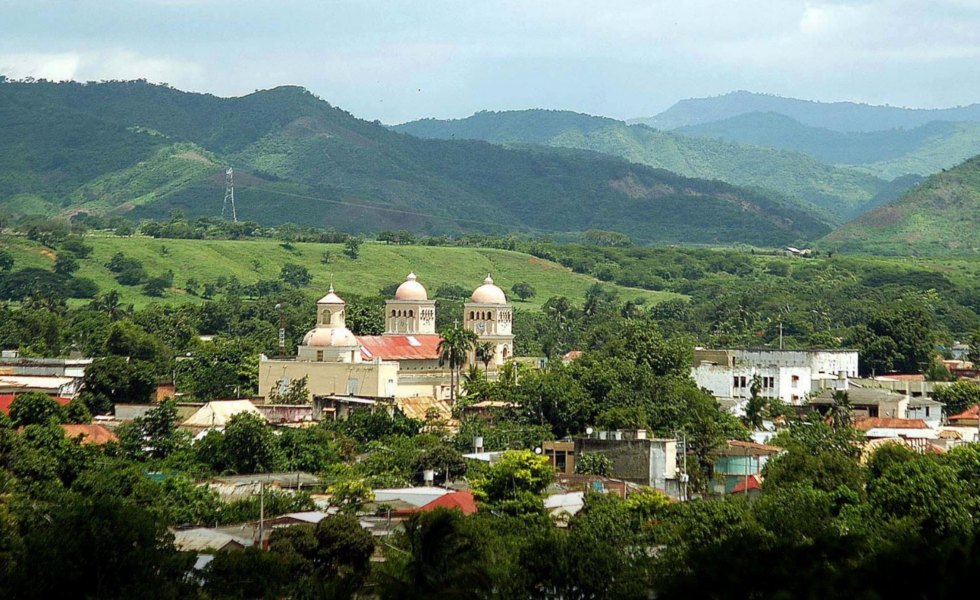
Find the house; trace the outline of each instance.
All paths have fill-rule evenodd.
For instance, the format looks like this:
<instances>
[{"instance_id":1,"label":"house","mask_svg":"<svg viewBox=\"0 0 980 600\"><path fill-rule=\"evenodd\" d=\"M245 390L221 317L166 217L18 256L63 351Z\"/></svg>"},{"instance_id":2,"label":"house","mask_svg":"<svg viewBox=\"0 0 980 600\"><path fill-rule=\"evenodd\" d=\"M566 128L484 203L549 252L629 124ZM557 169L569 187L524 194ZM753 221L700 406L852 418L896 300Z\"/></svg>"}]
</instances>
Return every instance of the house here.
<instances>
[{"instance_id":1,"label":"house","mask_svg":"<svg viewBox=\"0 0 980 600\"><path fill-rule=\"evenodd\" d=\"M732 494L742 494L751 497L756 497L761 494L761 477L758 475L749 475L736 483L727 493Z\"/></svg>"},{"instance_id":2,"label":"house","mask_svg":"<svg viewBox=\"0 0 980 600\"><path fill-rule=\"evenodd\" d=\"M373 490L375 503L382 503L390 501L401 501L412 505L416 507L421 507L445 495L452 493L452 490L431 486L424 487L392 488Z\"/></svg>"},{"instance_id":3,"label":"house","mask_svg":"<svg viewBox=\"0 0 980 600\"><path fill-rule=\"evenodd\" d=\"M976 428L980 427L980 405L974 405L959 413L948 417L948 421L950 425L958 427L967 427Z\"/></svg>"},{"instance_id":4,"label":"house","mask_svg":"<svg viewBox=\"0 0 980 600\"><path fill-rule=\"evenodd\" d=\"M714 458L714 469L715 483L712 491L718 494L733 493L737 488L745 493L748 478L755 478L761 482L761 474L768 460L782 452L782 448L760 443L737 440L729 440L725 445L715 450L711 453Z\"/></svg>"},{"instance_id":5,"label":"house","mask_svg":"<svg viewBox=\"0 0 980 600\"><path fill-rule=\"evenodd\" d=\"M479 511L476 502L472 492L465 490L461 490L444 494L420 507L413 509L414 512L427 512L442 508L460 510L463 514L468 515L474 514Z\"/></svg>"},{"instance_id":6,"label":"house","mask_svg":"<svg viewBox=\"0 0 980 600\"><path fill-rule=\"evenodd\" d=\"M683 494L681 473L677 469L677 439L647 438L645 429L633 431L603 431L584 437L575 437L574 442L574 455L579 461L583 454L602 454L611 460L609 476L656 489L674 498L681 498Z\"/></svg>"},{"instance_id":7,"label":"house","mask_svg":"<svg viewBox=\"0 0 980 600\"><path fill-rule=\"evenodd\" d=\"M819 388L819 381L823 379L836 379L840 377L856 377L858 373L858 352L854 350L835 350L717 349L695 348L691 376L699 386L708 390L725 406L741 406L750 396L754 377L759 377L762 396L779 399L788 404L801 405L812 391Z\"/></svg>"}]
</instances>

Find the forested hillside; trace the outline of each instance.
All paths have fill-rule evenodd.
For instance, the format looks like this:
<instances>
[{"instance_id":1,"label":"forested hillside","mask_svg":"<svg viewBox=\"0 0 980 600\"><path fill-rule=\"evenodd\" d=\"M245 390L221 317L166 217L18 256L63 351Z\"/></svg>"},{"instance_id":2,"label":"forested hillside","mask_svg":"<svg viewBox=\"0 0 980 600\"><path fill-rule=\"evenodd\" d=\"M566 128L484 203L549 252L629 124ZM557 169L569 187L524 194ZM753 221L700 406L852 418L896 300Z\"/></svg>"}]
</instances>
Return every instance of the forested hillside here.
<instances>
[{"instance_id":1,"label":"forested hillside","mask_svg":"<svg viewBox=\"0 0 980 600\"><path fill-rule=\"evenodd\" d=\"M830 234L823 242L826 247L846 251L857 251L890 254L936 255L945 254L975 255L980 253L980 156L973 158L950 170L931 176L913 190L897 200L861 217Z\"/></svg>"},{"instance_id":2,"label":"forested hillside","mask_svg":"<svg viewBox=\"0 0 980 600\"><path fill-rule=\"evenodd\" d=\"M709 139L699 139L671 132L658 131L642 125L629 126L620 121L566 111L527 110L500 112L482 112L461 120L426 119L395 126L396 130L423 138L452 139L477 139L499 144L534 144L590 150L624 158L634 162L664 169L687 176L720 180L737 185L759 188L818 206L832 219L841 222L895 198L916 180L903 180L894 184L868 174L824 164L813 157L798 153Z\"/></svg>"},{"instance_id":3,"label":"forested hillside","mask_svg":"<svg viewBox=\"0 0 980 600\"><path fill-rule=\"evenodd\" d=\"M226 99L136 81L96 84L0 82L0 182L0 209L14 216L114 210L137 217L161 216L178 207L191 217L220 214L226 165L235 166L239 216L266 224L296 222L362 232L398 228L437 233L473 231L580 232L590 228L620 231L642 241L776 245L819 237L830 229L813 211L762 192L737 188L723 183L691 179L595 153L536 149L507 149L481 142L420 140L356 118L297 87L284 87Z\"/></svg>"},{"instance_id":4,"label":"forested hillside","mask_svg":"<svg viewBox=\"0 0 980 600\"><path fill-rule=\"evenodd\" d=\"M743 114L719 121L678 128L677 132L696 137L715 138L746 144L806 153L826 163L848 165L887 179L909 174L928 175L953 166L980 152L980 123L935 121L910 129L893 129L865 132L842 132L820 127L807 126L792 118L778 113L756 113Z\"/></svg>"},{"instance_id":5,"label":"forested hillside","mask_svg":"<svg viewBox=\"0 0 980 600\"><path fill-rule=\"evenodd\" d=\"M772 112L786 115L808 126L828 128L837 131L875 131L899 128L913 128L935 121L980 122L980 104L941 109L917 109L887 106L879 106L849 102L819 102L744 91L737 91L713 97L687 99L680 101L656 116L633 119L631 123L642 123L660 129L670 129L712 122L752 112Z\"/></svg>"}]
</instances>

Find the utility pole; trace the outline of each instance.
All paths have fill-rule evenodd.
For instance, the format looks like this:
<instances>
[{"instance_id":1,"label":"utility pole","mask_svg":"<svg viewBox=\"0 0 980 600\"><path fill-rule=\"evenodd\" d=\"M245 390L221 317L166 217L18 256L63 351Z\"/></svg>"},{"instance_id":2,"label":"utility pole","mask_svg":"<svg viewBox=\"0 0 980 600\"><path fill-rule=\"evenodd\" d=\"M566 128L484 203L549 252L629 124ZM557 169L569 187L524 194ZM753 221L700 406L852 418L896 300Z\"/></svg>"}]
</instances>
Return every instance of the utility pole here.
<instances>
[{"instance_id":1,"label":"utility pole","mask_svg":"<svg viewBox=\"0 0 980 600\"><path fill-rule=\"evenodd\" d=\"M781 320L779 323L779 349L783 351L783 324Z\"/></svg>"},{"instance_id":2,"label":"utility pole","mask_svg":"<svg viewBox=\"0 0 980 600\"><path fill-rule=\"evenodd\" d=\"M222 210L222 218L227 218L226 213L230 206L231 218L233 222L237 222L237 216L234 198L233 169L232 167L228 167L225 174L226 188Z\"/></svg>"},{"instance_id":3,"label":"utility pole","mask_svg":"<svg viewBox=\"0 0 980 600\"><path fill-rule=\"evenodd\" d=\"M285 321L281 303L277 303L275 307L278 312L279 320L278 338L279 354L280 359L285 358Z\"/></svg>"},{"instance_id":4,"label":"utility pole","mask_svg":"<svg viewBox=\"0 0 980 600\"><path fill-rule=\"evenodd\" d=\"M263 546L264 524L264 480L259 480L260 488L260 514L258 534L258 542L260 550L261 550Z\"/></svg>"}]
</instances>

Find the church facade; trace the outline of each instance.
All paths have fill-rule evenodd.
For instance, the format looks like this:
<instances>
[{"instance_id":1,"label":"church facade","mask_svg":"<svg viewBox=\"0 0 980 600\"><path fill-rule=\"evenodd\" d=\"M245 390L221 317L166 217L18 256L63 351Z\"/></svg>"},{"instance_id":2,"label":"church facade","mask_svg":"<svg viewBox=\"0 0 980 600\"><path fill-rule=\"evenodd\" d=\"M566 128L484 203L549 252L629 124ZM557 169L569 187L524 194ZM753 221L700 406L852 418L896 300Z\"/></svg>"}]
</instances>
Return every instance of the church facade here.
<instances>
[{"instance_id":1,"label":"church facade","mask_svg":"<svg viewBox=\"0 0 980 600\"><path fill-rule=\"evenodd\" d=\"M266 397L277 387L283 387L291 381L307 376L310 395L350 395L395 398L426 398L444 400L450 397L450 374L447 365L439 365L441 337L435 331L436 313L435 301L429 299L425 288L412 272L385 304L385 333L378 336L355 336L345 325L345 303L331 287L327 295L317 301L317 325L305 335L294 358L284 359L261 356L259 366L259 396ZM513 355L514 336L512 332L513 309L503 292L488 276L464 305L463 325L477 334L478 343L490 343L495 351L487 367L494 370Z\"/></svg>"}]
</instances>

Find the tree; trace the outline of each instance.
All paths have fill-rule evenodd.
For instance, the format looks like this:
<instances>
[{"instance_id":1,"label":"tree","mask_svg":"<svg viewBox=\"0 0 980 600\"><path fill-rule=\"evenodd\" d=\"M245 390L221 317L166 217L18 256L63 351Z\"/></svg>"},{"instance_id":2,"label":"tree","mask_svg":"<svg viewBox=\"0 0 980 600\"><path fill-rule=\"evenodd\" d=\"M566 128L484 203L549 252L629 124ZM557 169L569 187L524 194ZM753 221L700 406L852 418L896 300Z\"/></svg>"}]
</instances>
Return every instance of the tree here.
<instances>
[{"instance_id":1,"label":"tree","mask_svg":"<svg viewBox=\"0 0 980 600\"><path fill-rule=\"evenodd\" d=\"M975 367L980 367L980 329L976 329L971 335L969 348L966 359L973 363ZM0 259L0 270L2 270L2 259Z\"/></svg>"},{"instance_id":2,"label":"tree","mask_svg":"<svg viewBox=\"0 0 980 600\"><path fill-rule=\"evenodd\" d=\"M575 468L576 473L603 476L610 476L612 467L612 460L604 454L598 453L587 453L576 457Z\"/></svg>"},{"instance_id":3,"label":"tree","mask_svg":"<svg viewBox=\"0 0 980 600\"><path fill-rule=\"evenodd\" d=\"M554 471L546 457L525 451L506 451L499 460L491 465L482 476L473 481L474 495L483 502L503 512L514 515L542 514L543 508L541 496L554 476Z\"/></svg>"},{"instance_id":4,"label":"tree","mask_svg":"<svg viewBox=\"0 0 980 600\"><path fill-rule=\"evenodd\" d=\"M348 515L335 515L323 519L315 525L304 525L274 530L270 538L270 551L288 557L298 558L305 562L309 569L319 579L343 579L357 587L365 580L370 567L370 560L375 548L373 536L361 526L356 517Z\"/></svg>"},{"instance_id":5,"label":"tree","mask_svg":"<svg viewBox=\"0 0 980 600\"><path fill-rule=\"evenodd\" d=\"M129 455L139 459L146 458L152 458L156 459L165 458L187 444L187 436L178 429L179 422L175 402L168 399L136 419L120 428L120 442Z\"/></svg>"},{"instance_id":6,"label":"tree","mask_svg":"<svg viewBox=\"0 0 980 600\"><path fill-rule=\"evenodd\" d=\"M413 513L404 524L404 534L396 539L395 551L388 553L379 577L379 595L382 600L421 600L429 598L451 598L459 600L475 600L484 596L491 588L490 578L482 563L483 554L478 538L466 529L466 522L462 512L444 509L438 509L433 511Z\"/></svg>"},{"instance_id":7,"label":"tree","mask_svg":"<svg viewBox=\"0 0 980 600\"><path fill-rule=\"evenodd\" d=\"M14 426L20 427L34 424L43 425L52 422L61 423L65 421L64 411L60 404L48 395L41 392L26 392L16 396L10 407L10 418Z\"/></svg>"},{"instance_id":8,"label":"tree","mask_svg":"<svg viewBox=\"0 0 980 600\"><path fill-rule=\"evenodd\" d=\"M362 241L359 237L351 236L346 240L345 245L344 254L353 260L356 260L359 256L359 252Z\"/></svg>"},{"instance_id":9,"label":"tree","mask_svg":"<svg viewBox=\"0 0 980 600\"><path fill-rule=\"evenodd\" d=\"M0 248L0 272L9 271L11 270L14 264L14 258L11 252L4 248Z\"/></svg>"},{"instance_id":10,"label":"tree","mask_svg":"<svg viewBox=\"0 0 980 600\"><path fill-rule=\"evenodd\" d=\"M980 383L967 380L961 380L947 386L936 386L933 393L933 399L944 404L943 410L946 415L949 416L962 412L974 405L980 404Z\"/></svg>"},{"instance_id":11,"label":"tree","mask_svg":"<svg viewBox=\"0 0 980 600\"><path fill-rule=\"evenodd\" d=\"M521 301L525 301L536 295L536 290L529 282L519 282L512 285L511 291L520 298Z\"/></svg>"},{"instance_id":12,"label":"tree","mask_svg":"<svg viewBox=\"0 0 980 600\"><path fill-rule=\"evenodd\" d=\"M227 468L236 473L243 474L272 471L277 463L275 437L271 429L261 417L248 412L242 412L232 416L227 423L221 445L224 458L227 462Z\"/></svg>"},{"instance_id":13,"label":"tree","mask_svg":"<svg viewBox=\"0 0 980 600\"><path fill-rule=\"evenodd\" d=\"M456 324L442 331L442 338L438 344L439 360L439 366L449 365L451 377L450 400L452 404L455 400L460 368L466 362L468 353L472 351L478 338L476 333Z\"/></svg>"},{"instance_id":14,"label":"tree","mask_svg":"<svg viewBox=\"0 0 980 600\"><path fill-rule=\"evenodd\" d=\"M746 426L754 430L758 430L762 428L767 402L761 395L762 387L762 381L760 375L753 375L750 387L750 397L746 404L745 411L745 422Z\"/></svg>"},{"instance_id":15,"label":"tree","mask_svg":"<svg viewBox=\"0 0 980 600\"><path fill-rule=\"evenodd\" d=\"M156 387L156 381L146 364L139 361L130 361L117 356L96 359L86 369L83 377L80 396L92 414L100 415L109 412L115 403L148 403Z\"/></svg>"},{"instance_id":16,"label":"tree","mask_svg":"<svg viewBox=\"0 0 980 600\"><path fill-rule=\"evenodd\" d=\"M491 342L480 342L475 344L475 355L484 365L484 371L487 371L490 363L494 360L496 350L496 346Z\"/></svg>"},{"instance_id":17,"label":"tree","mask_svg":"<svg viewBox=\"0 0 980 600\"><path fill-rule=\"evenodd\" d=\"M830 411L831 425L835 430L850 428L852 423L852 417L851 413L852 409L848 392L843 390L835 390L832 394L833 404Z\"/></svg>"},{"instance_id":18,"label":"tree","mask_svg":"<svg viewBox=\"0 0 980 600\"><path fill-rule=\"evenodd\" d=\"M71 276L80 266L74 254L67 251L58 252L53 268L54 272L66 276Z\"/></svg>"},{"instance_id":19,"label":"tree","mask_svg":"<svg viewBox=\"0 0 980 600\"><path fill-rule=\"evenodd\" d=\"M306 267L293 263L286 263L282 267L278 278L285 283L296 288L304 287L310 284L312 280L312 276Z\"/></svg>"},{"instance_id":20,"label":"tree","mask_svg":"<svg viewBox=\"0 0 980 600\"><path fill-rule=\"evenodd\" d=\"M268 401L272 404L307 404L310 396L307 384L308 382L308 376L303 377L288 382L285 390L281 390L281 386L273 386L268 397Z\"/></svg>"}]
</instances>

